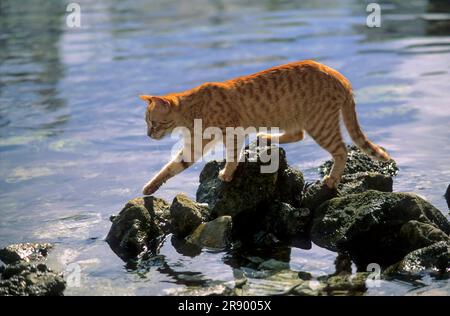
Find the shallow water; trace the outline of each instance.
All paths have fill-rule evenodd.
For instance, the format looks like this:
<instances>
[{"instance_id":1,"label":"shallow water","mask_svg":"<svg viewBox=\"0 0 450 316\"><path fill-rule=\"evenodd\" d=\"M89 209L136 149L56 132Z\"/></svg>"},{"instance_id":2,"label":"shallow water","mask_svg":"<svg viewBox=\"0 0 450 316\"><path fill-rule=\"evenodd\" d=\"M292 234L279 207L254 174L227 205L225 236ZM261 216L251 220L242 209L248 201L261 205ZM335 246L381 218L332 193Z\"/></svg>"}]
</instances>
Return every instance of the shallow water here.
<instances>
[{"instance_id":1,"label":"shallow water","mask_svg":"<svg viewBox=\"0 0 450 316\"><path fill-rule=\"evenodd\" d=\"M65 5L59 1L23 1L1 0L0 8L0 246L18 242L43 240L58 243L53 264L65 269L80 269L81 280L66 291L68 295L93 294L170 294L189 285L215 284L235 280L237 271L227 253L205 251L194 257L178 254L169 237L148 269L129 271L103 240L110 226L109 215L118 211L127 200L139 195L142 186L165 162L176 139L149 141L143 117L145 105L136 97L140 94L160 94L187 89L206 81L220 81L286 62L304 59L315 59L336 68L348 77L355 88L361 124L371 139L389 150L401 169L393 184L396 191L415 191L448 215L443 195L450 180L450 7L447 1L382 1L382 27L377 29L365 27L366 6L359 1L269 1L171 1L80 1L82 12L82 28L69 29L65 23ZM313 245L309 251L296 246L289 249L291 270L312 272L314 276L333 273L336 254ZM303 142L286 146L289 163L301 169L309 182L318 179L317 166L329 156L309 138ZM401 281L383 281L380 287L370 289L366 294L420 294L431 289L450 293L448 282L425 277L421 282L413 284ZM198 163L166 184L156 195L170 201L181 190L194 197L202 164Z\"/></svg>"}]
</instances>

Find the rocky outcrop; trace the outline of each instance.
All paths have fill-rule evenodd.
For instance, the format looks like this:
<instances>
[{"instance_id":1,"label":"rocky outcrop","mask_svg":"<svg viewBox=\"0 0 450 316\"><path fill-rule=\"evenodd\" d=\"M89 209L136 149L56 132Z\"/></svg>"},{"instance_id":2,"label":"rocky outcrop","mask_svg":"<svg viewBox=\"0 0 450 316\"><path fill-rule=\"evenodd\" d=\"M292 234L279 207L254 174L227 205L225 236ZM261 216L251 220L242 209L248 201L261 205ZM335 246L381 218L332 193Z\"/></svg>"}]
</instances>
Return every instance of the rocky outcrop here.
<instances>
[{"instance_id":1,"label":"rocky outcrop","mask_svg":"<svg viewBox=\"0 0 450 316\"><path fill-rule=\"evenodd\" d=\"M296 208L287 203L281 202L274 202L270 207L261 221L264 225L264 231L270 232L282 240L289 240L295 236L304 235L309 229L310 220L311 216L309 208Z\"/></svg>"},{"instance_id":2,"label":"rocky outcrop","mask_svg":"<svg viewBox=\"0 0 450 316\"><path fill-rule=\"evenodd\" d=\"M315 212L312 226L311 235L313 242L322 247L335 251L347 251L351 253L359 260L367 262L392 263L399 260L409 252L437 241L446 240L446 236L450 231L450 224L440 211L421 198L413 194L401 193L389 193L370 190L360 194L354 194L329 200L320 206Z\"/></svg>"},{"instance_id":3,"label":"rocky outcrop","mask_svg":"<svg viewBox=\"0 0 450 316\"><path fill-rule=\"evenodd\" d=\"M386 269L385 275L412 274L417 274L427 270L434 271L438 271L443 274L447 274L447 278L450 271L450 243L447 241L441 241L413 251L409 253L400 261Z\"/></svg>"},{"instance_id":4,"label":"rocky outcrop","mask_svg":"<svg viewBox=\"0 0 450 316\"><path fill-rule=\"evenodd\" d=\"M62 277L62 276L54 272L42 263L37 264L21 262L19 263L8 265L2 269L0 281L0 296L61 296L65 288L65 282Z\"/></svg>"},{"instance_id":5,"label":"rocky outcrop","mask_svg":"<svg viewBox=\"0 0 450 316\"><path fill-rule=\"evenodd\" d=\"M296 206L300 206L302 191L304 184L303 175L298 171L288 167L284 150L276 146L258 147L252 145L243 151L247 160L240 163L231 182L227 183L218 179L218 172L223 168L224 162L212 161L206 164L200 175L200 184L196 196L197 202L206 203L210 206L211 214L215 217L225 215L235 216L242 212L249 211L258 211L272 202L276 200ZM275 171L264 173L261 168L267 165L262 158L269 156L278 157L278 167Z\"/></svg>"},{"instance_id":6,"label":"rocky outcrop","mask_svg":"<svg viewBox=\"0 0 450 316\"><path fill-rule=\"evenodd\" d=\"M200 178L200 185L197 191L197 201L208 204L214 217L226 215L235 216L241 212L249 210L256 210L258 206L265 201L272 199L274 195L277 177L277 173L261 174L259 170L259 166L255 164L249 164L249 167L240 166L236 172L235 179L229 183L222 182L218 177L218 173L223 167L223 163L212 161L207 164L201 173Z\"/></svg>"},{"instance_id":7,"label":"rocky outcrop","mask_svg":"<svg viewBox=\"0 0 450 316\"><path fill-rule=\"evenodd\" d=\"M20 261L26 262L35 261L42 261L46 259L48 252L52 249L53 245L46 243L23 243L19 244L13 244L6 247L0 250L0 260L7 264L16 263Z\"/></svg>"},{"instance_id":8,"label":"rocky outcrop","mask_svg":"<svg viewBox=\"0 0 450 316\"><path fill-rule=\"evenodd\" d=\"M200 254L203 247L218 250L228 249L232 258L227 259L236 272L246 260L245 269L254 276L237 281L233 287L228 284L211 284L201 289L196 287L178 294L183 295L188 293L231 295L359 295L365 292L368 273L364 272L352 273L352 263L356 264L359 271L366 271L367 263L379 263L385 272L386 277L407 273L419 273L427 269L449 273L450 224L440 211L418 196L410 193L393 193L393 178L398 170L394 161L378 162L372 160L358 149L351 147L345 173L337 189L330 189L320 181L305 185L302 173L288 166L284 150L275 146L258 147L252 144L244 150L246 160L240 163L232 181L224 182L218 179L218 173L225 163L213 161L206 164L200 175L200 182L195 201L183 194L177 194L171 205L155 197L138 198L129 202L113 221L107 240L115 252L125 260L140 258L143 253L151 257L163 235L172 234L172 244L176 251L184 255L193 256ZM305 271L300 273L289 270L290 245L309 250L313 241L317 245L339 253L336 260L336 273L316 278ZM262 158L270 155L278 157L278 168L267 173L261 172L261 168L268 165ZM327 162L320 167L323 174L329 173L331 163ZM255 251L264 258L251 255Z\"/></svg>"},{"instance_id":9,"label":"rocky outcrop","mask_svg":"<svg viewBox=\"0 0 450 316\"><path fill-rule=\"evenodd\" d=\"M48 252L53 246L47 243L43 244L35 243L27 243L23 244L16 244L8 246L0 250L0 259L8 265L0 267L0 296L58 296L63 295L66 285L62 275L51 270L45 263Z\"/></svg>"},{"instance_id":10,"label":"rocky outcrop","mask_svg":"<svg viewBox=\"0 0 450 316\"><path fill-rule=\"evenodd\" d=\"M170 218L169 204L161 199L153 197L146 197L142 198L137 198L129 201L117 216L112 217L112 226L106 238L106 240L112 249L117 255L125 260L135 257L148 250L152 249L154 239L166 233L169 233L171 229Z\"/></svg>"},{"instance_id":11,"label":"rocky outcrop","mask_svg":"<svg viewBox=\"0 0 450 316\"><path fill-rule=\"evenodd\" d=\"M317 183L311 184L306 186L304 194L304 197L302 201L302 207L307 208L313 212L321 205L325 202L335 197L339 194L337 190L328 188L327 185L320 181L315 182Z\"/></svg>"},{"instance_id":12,"label":"rocky outcrop","mask_svg":"<svg viewBox=\"0 0 450 316\"><path fill-rule=\"evenodd\" d=\"M256 244L288 240L294 236L304 233L309 229L308 225L310 219L309 210L300 207L302 199L304 184L303 173L288 166L284 150L276 146L258 147L252 144L243 151L246 160L240 163L232 181L228 183L223 182L218 179L218 173L223 166L223 162L214 161L207 163L200 175L200 185L197 191L197 201L209 204L212 218L224 215L233 216L233 236L234 240L249 242ZM270 156L278 160L277 168L267 173L261 171L268 163L263 159Z\"/></svg>"},{"instance_id":13,"label":"rocky outcrop","mask_svg":"<svg viewBox=\"0 0 450 316\"><path fill-rule=\"evenodd\" d=\"M393 192L393 180L392 176L374 172L359 172L352 174L344 175L338 187L340 195L346 195L351 194L362 193L369 190L375 190L383 192Z\"/></svg>"}]
</instances>

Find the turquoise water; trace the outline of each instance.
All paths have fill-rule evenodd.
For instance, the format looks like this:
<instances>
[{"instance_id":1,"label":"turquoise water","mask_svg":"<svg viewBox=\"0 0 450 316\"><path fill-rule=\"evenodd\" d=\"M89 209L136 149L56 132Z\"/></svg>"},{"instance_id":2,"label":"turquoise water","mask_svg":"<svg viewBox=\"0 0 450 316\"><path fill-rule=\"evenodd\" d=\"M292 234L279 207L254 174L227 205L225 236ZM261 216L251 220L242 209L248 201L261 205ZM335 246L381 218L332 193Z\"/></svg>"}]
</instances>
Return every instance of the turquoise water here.
<instances>
[{"instance_id":1,"label":"turquoise water","mask_svg":"<svg viewBox=\"0 0 450 316\"><path fill-rule=\"evenodd\" d=\"M366 27L366 2L350 1L236 1L81 1L81 28L66 27L65 1L22 1L2 0L0 8L0 246L18 242L43 240L58 243L53 264L63 268L73 262L81 269L81 284L67 288L67 294L168 294L189 284L212 284L234 280L236 269L229 264L229 254L206 251L193 258L177 252L168 237L160 251L165 265L158 264L144 271L128 271L121 260L114 255L104 240L110 226L109 215L118 212L127 200L140 195L141 187L168 159L175 139L156 141L148 139L143 115L145 106L136 96L143 93L156 95L187 89L206 81L220 81L286 62L305 59L315 59L337 69L350 79L355 89L361 125L372 140L388 149L402 169L394 182L394 190L416 192L448 215L448 211L443 195L450 180L450 7L447 1L382 1L382 28ZM320 275L334 272L335 253L314 246L309 250L291 247L289 257L291 269ZM301 169L309 181L319 179L316 167L329 156L308 138L303 142L285 146L290 164ZM202 163L198 164L165 184L156 195L170 201L176 193L184 192L194 198ZM447 282L425 278L418 285L400 281L383 282L381 288L369 289L368 294L414 294L434 287L449 292Z\"/></svg>"}]
</instances>

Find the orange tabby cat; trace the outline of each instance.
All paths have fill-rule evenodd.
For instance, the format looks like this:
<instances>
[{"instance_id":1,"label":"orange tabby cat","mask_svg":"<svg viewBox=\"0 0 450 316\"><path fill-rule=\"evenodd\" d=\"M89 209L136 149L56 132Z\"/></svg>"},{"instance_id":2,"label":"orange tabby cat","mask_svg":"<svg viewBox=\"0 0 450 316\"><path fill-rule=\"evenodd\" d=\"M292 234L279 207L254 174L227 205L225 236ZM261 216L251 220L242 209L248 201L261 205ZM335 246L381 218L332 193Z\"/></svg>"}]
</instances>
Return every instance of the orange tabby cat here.
<instances>
[{"instance_id":1,"label":"orange tabby cat","mask_svg":"<svg viewBox=\"0 0 450 316\"><path fill-rule=\"evenodd\" d=\"M195 119L202 119L203 128L214 126L220 128L225 135L225 127L278 127L284 132L276 135L261 134L257 135L268 140L275 138L281 143L288 143L302 140L305 131L322 147L332 155L334 162L330 175L325 177L324 181L328 187L333 188L339 183L347 158L347 152L340 130L340 114L354 143L373 158L381 160L390 160L389 155L378 146L369 141L361 129L358 123L352 89L348 80L337 71L315 61L301 61L275 67L250 75L223 82L205 83L191 90L159 97L143 95L139 97L148 102L146 117L149 137L159 139L169 134L176 126L184 126L192 131ZM144 186L143 193L148 196L153 193L167 180L190 166L201 157L204 151L193 148L193 138L187 137L184 141L185 151L181 150L175 158L171 161L150 181ZM238 164L240 151L243 145L239 140L232 151L226 150L226 164L219 174L221 181L231 181ZM211 141L203 139L203 147L212 145ZM191 154L192 159L185 159L186 152Z\"/></svg>"}]
</instances>

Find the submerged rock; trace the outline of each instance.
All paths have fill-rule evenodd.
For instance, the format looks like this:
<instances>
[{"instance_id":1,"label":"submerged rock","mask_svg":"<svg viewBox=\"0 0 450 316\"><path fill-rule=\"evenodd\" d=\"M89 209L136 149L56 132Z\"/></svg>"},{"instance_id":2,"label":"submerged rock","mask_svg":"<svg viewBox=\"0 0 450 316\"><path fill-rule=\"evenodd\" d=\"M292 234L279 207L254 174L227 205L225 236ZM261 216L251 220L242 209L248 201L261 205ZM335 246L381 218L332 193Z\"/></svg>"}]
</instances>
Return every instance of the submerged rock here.
<instances>
[{"instance_id":1,"label":"submerged rock","mask_svg":"<svg viewBox=\"0 0 450 316\"><path fill-rule=\"evenodd\" d=\"M170 231L170 217L169 204L163 200L155 197L135 198L128 202L118 215L113 218L112 222L112 226L106 238L106 240L114 252L120 257L125 260L138 256L141 253L148 250L151 242L156 238Z\"/></svg>"},{"instance_id":2,"label":"submerged rock","mask_svg":"<svg viewBox=\"0 0 450 316\"><path fill-rule=\"evenodd\" d=\"M174 233L176 235L179 237L184 237L188 235L203 222L208 221L209 217L209 210L207 205L203 204L197 203L188 198L185 194L178 194L174 199L170 208L171 221Z\"/></svg>"},{"instance_id":3,"label":"submerged rock","mask_svg":"<svg viewBox=\"0 0 450 316\"><path fill-rule=\"evenodd\" d=\"M289 269L290 265L289 266L289 262L281 261L274 259L270 259L268 260L263 262L258 266L258 270L282 270Z\"/></svg>"},{"instance_id":4,"label":"submerged rock","mask_svg":"<svg viewBox=\"0 0 450 316\"><path fill-rule=\"evenodd\" d=\"M401 261L387 268L385 272L386 275L419 273L425 270L437 270L442 273L450 273L450 243L445 241L441 241L428 246L415 250L406 255Z\"/></svg>"},{"instance_id":5,"label":"submerged rock","mask_svg":"<svg viewBox=\"0 0 450 316\"><path fill-rule=\"evenodd\" d=\"M353 174L361 172L374 172L390 176L395 176L398 172L398 168L394 160L390 160L386 162L382 161L376 161L371 158L357 147L353 145L351 146L347 146L348 153L348 157L344 171L344 175ZM333 164L332 160L328 160L319 167L320 174L323 176L328 175L330 172Z\"/></svg>"},{"instance_id":6,"label":"submerged rock","mask_svg":"<svg viewBox=\"0 0 450 316\"><path fill-rule=\"evenodd\" d=\"M362 295L367 290L366 281L369 273L360 272L355 274L334 275L323 278L323 281L325 284L321 291L324 294L334 296L349 296Z\"/></svg>"},{"instance_id":7,"label":"submerged rock","mask_svg":"<svg viewBox=\"0 0 450 316\"><path fill-rule=\"evenodd\" d=\"M443 233L448 234L450 230L450 225L447 219L434 207L426 201L416 195L404 193L389 193L370 190L364 193L350 195L329 200L320 206L315 212L311 232L312 241L322 247L335 251L341 250L348 251L358 262L376 262L382 264L391 264L399 260L409 252L413 250L436 241L439 236L445 239ZM411 221L415 221L433 226L435 230L428 229L422 225L418 225ZM436 230L441 230L443 234L439 234Z\"/></svg>"},{"instance_id":8,"label":"submerged rock","mask_svg":"<svg viewBox=\"0 0 450 316\"><path fill-rule=\"evenodd\" d=\"M294 271L286 269L264 269L261 271L254 271L246 269L247 275L245 284L239 290L235 288L235 293L239 295L259 295L257 296L276 295L322 296L333 295L362 295L367 290L366 281L368 273L360 273L344 275L329 275L320 277L314 280L311 275L307 273ZM286 266L280 263L279 268Z\"/></svg>"},{"instance_id":9,"label":"submerged rock","mask_svg":"<svg viewBox=\"0 0 450 316\"><path fill-rule=\"evenodd\" d=\"M232 221L231 216L221 216L209 222L203 223L198 226L190 236L186 237L186 241L199 247L205 247L217 249L221 249L225 248L230 245L231 241Z\"/></svg>"},{"instance_id":10,"label":"submerged rock","mask_svg":"<svg viewBox=\"0 0 450 316\"><path fill-rule=\"evenodd\" d=\"M54 272L42 263L31 263L21 262L6 266L1 273L0 284L0 296L58 296L63 295L66 284L61 275Z\"/></svg>"},{"instance_id":11,"label":"submerged rock","mask_svg":"<svg viewBox=\"0 0 450 316\"><path fill-rule=\"evenodd\" d=\"M172 296L187 296L192 297L192 296L196 297L207 296L235 296L237 295L235 291L232 286L228 281L227 283L214 284L210 285L201 286L189 286L182 288L176 288L165 291L167 295Z\"/></svg>"},{"instance_id":12,"label":"submerged rock","mask_svg":"<svg viewBox=\"0 0 450 316\"><path fill-rule=\"evenodd\" d=\"M46 259L48 252L53 246L47 243L21 243L19 244L13 244L6 247L0 250L0 258L4 263L9 264L20 262L41 261Z\"/></svg>"}]
</instances>

